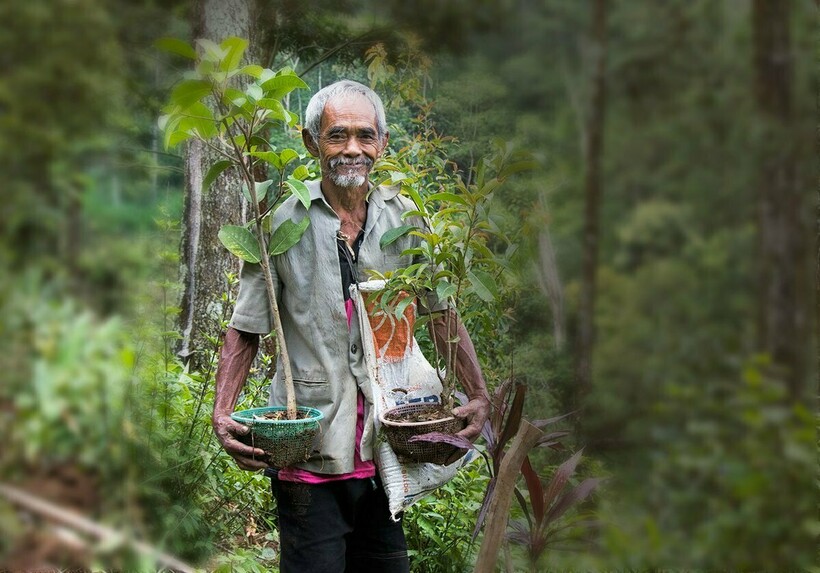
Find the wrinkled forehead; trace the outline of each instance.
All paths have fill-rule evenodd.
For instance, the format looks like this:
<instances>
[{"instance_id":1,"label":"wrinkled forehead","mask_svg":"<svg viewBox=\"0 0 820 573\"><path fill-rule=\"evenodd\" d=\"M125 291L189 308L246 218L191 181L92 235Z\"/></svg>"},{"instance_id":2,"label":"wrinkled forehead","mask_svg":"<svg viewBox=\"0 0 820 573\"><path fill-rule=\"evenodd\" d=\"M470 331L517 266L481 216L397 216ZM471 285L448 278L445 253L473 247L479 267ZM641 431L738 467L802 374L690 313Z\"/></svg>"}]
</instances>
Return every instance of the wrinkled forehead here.
<instances>
[{"instance_id":1,"label":"wrinkled forehead","mask_svg":"<svg viewBox=\"0 0 820 573\"><path fill-rule=\"evenodd\" d=\"M375 106L367 97L362 94L354 93L339 94L331 98L326 102L322 113L320 125L323 129L332 123L343 122L368 123L377 129L377 112Z\"/></svg>"}]
</instances>

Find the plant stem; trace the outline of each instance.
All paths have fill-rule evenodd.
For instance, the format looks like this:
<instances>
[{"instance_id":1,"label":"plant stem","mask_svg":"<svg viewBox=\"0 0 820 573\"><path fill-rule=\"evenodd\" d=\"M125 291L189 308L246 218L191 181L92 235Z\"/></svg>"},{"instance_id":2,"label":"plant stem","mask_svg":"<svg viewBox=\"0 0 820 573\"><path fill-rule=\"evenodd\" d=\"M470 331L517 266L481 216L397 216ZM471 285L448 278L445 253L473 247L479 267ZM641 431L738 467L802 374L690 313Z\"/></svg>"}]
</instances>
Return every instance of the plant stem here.
<instances>
[{"instance_id":1,"label":"plant stem","mask_svg":"<svg viewBox=\"0 0 820 573\"><path fill-rule=\"evenodd\" d=\"M270 262L267 252L267 243L262 227L262 219L256 194L254 178L245 161L245 156L239 148L227 122L223 120L247 185L251 199L251 205L255 221L256 234L261 253L260 261L266 286L267 295L272 312L277 341L281 355L286 393L287 416L290 421L296 419L296 407L295 392L289 356L286 344L270 268ZM246 145L250 142L247 134L245 138Z\"/></svg>"}]
</instances>

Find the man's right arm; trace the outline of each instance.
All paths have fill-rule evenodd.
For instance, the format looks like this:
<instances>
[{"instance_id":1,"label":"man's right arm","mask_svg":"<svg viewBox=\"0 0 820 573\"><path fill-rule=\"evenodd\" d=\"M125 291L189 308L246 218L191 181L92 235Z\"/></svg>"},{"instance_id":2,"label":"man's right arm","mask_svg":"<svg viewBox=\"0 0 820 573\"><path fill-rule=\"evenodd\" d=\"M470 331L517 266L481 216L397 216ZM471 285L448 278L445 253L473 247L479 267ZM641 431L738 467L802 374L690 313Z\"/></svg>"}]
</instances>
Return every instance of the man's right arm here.
<instances>
[{"instance_id":1,"label":"man's right arm","mask_svg":"<svg viewBox=\"0 0 820 573\"><path fill-rule=\"evenodd\" d=\"M237 400L249 373L251 365L257 353L260 335L245 332L229 327L226 333L219 360L216 376L216 385L212 426L217 437L225 451L234 458L240 468L252 471L269 467L258 459L266 454L263 450L246 445L237 440L236 436L248 434L249 428L231 419L230 415L234 410Z\"/></svg>"}]
</instances>

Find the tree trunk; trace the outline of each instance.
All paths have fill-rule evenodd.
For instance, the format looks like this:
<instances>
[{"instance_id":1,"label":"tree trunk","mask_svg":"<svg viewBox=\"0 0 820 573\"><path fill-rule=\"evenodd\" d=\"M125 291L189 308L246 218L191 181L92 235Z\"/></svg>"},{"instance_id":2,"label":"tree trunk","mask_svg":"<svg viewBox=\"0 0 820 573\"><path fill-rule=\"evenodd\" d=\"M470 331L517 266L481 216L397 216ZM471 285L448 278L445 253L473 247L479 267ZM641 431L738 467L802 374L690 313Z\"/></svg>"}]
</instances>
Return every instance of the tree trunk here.
<instances>
[{"instance_id":1,"label":"tree trunk","mask_svg":"<svg viewBox=\"0 0 820 573\"><path fill-rule=\"evenodd\" d=\"M582 278L579 313L578 341L576 355L576 408L592 387L592 358L595 334L594 318L598 257L600 203L602 191L601 172L606 95L606 34L607 12L606 0L594 0L592 22L592 84L590 108L586 125L585 152L586 170L584 183L585 195L585 205L583 235Z\"/></svg>"},{"instance_id":2,"label":"tree trunk","mask_svg":"<svg viewBox=\"0 0 820 573\"><path fill-rule=\"evenodd\" d=\"M555 254L549 231L548 225L545 221L542 228L538 234L538 241L537 246L538 260L536 264L536 271L539 288L547 299L550 305L553 322L553 341L555 349L559 351L563 348L566 332L563 291L556 261Z\"/></svg>"},{"instance_id":3,"label":"tree trunk","mask_svg":"<svg viewBox=\"0 0 820 573\"><path fill-rule=\"evenodd\" d=\"M804 254L802 245L805 235L800 215L800 194L797 189L795 155L791 134L792 112L792 55L790 49L790 0L754 0L752 16L754 81L755 100L763 130L760 151L757 193L758 255L759 262L757 340L758 349L771 357L774 366L773 374L786 382L792 399L797 399L804 393L805 357L800 313L798 281Z\"/></svg>"},{"instance_id":4,"label":"tree trunk","mask_svg":"<svg viewBox=\"0 0 820 573\"><path fill-rule=\"evenodd\" d=\"M228 290L227 272L238 273L239 261L222 246L218 239L218 231L223 224L243 224L247 219L247 208L237 190L241 183L240 174L228 169L206 190L202 189L202 182L210 166L219 159L216 153L199 141L191 140L187 147L185 157L185 197L183 215L183 233L181 247L181 278L183 286L179 327L181 332L179 354L190 366L191 370L203 370L211 356L208 337L217 338L221 335L221 321L227 313L221 296ZM251 43L247 53L249 58L253 58L252 12L254 0L198 0L194 10L193 34L195 39L204 38L219 42L230 36L248 38Z\"/></svg>"}]
</instances>

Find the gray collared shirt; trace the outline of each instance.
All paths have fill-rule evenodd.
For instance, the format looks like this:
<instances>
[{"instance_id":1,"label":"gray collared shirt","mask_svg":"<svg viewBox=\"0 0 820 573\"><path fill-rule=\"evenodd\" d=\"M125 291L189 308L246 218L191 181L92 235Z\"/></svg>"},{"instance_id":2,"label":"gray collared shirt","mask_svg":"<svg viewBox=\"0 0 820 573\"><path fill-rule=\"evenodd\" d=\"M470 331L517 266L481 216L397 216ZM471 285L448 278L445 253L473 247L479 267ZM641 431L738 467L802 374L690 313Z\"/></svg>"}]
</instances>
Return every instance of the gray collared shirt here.
<instances>
[{"instance_id":1,"label":"gray collared shirt","mask_svg":"<svg viewBox=\"0 0 820 573\"><path fill-rule=\"evenodd\" d=\"M372 393L362 350L360 329L355 318L348 329L341 283L337 244L340 220L321 193L320 180L307 183L312 201L308 210L294 196L287 199L274 215L273 229L286 219L298 222L306 215L310 217L310 225L299 242L285 253L271 258L272 273L293 373L297 404L320 409L325 414L310 459L297 467L319 473L338 474L353 472L357 389L366 397L365 422L360 451L363 460L373 459ZM367 270L388 271L411 264L411 257L400 253L420 242L417 237L406 235L382 250L379 244L380 238L386 231L414 221L402 220L402 214L414 208L412 202L399 194L398 188L378 186L372 189L368 198L368 212L356 270L360 281L368 280ZM271 329L272 319L260 265L244 263L240 277L240 288L230 326L244 332L268 334ZM285 394L280 357L271 388L270 405L285 405Z\"/></svg>"}]
</instances>

